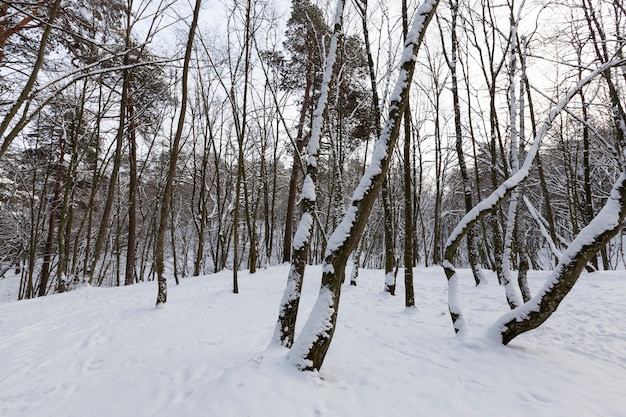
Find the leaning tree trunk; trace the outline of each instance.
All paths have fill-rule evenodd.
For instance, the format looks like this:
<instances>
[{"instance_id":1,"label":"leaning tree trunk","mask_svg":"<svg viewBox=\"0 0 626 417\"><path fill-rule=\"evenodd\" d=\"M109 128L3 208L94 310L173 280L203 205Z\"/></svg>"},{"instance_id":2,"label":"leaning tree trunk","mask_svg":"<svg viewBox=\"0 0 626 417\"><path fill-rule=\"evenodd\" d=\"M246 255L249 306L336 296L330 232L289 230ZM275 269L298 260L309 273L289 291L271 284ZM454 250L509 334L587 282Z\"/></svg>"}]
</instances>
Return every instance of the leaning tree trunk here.
<instances>
[{"instance_id":1,"label":"leaning tree trunk","mask_svg":"<svg viewBox=\"0 0 626 417\"><path fill-rule=\"evenodd\" d=\"M341 285L345 272L346 262L360 239L379 191L389 167L392 151L398 139L402 116L406 107L415 66L416 57L425 34L426 29L436 10L438 0L426 0L418 9L411 29L408 34L400 65L399 77L391 99L387 122L374 150L371 163L354 193L349 207L343 219L328 241L324 263L321 288L317 301L300 337L295 341L289 358L301 370L320 370L334 334L340 296Z\"/></svg>"},{"instance_id":2,"label":"leaning tree trunk","mask_svg":"<svg viewBox=\"0 0 626 417\"><path fill-rule=\"evenodd\" d=\"M590 260L621 230L623 221L626 217L626 170L614 185L611 194L604 207L598 214L577 236L564 253L551 278L544 286L540 292L527 303L513 310L499 319L489 330L489 334L496 338L505 345L518 336L523 333L536 328L546 321L551 314L555 312L560 303L573 287L582 271Z\"/></svg>"},{"instance_id":3,"label":"leaning tree trunk","mask_svg":"<svg viewBox=\"0 0 626 417\"><path fill-rule=\"evenodd\" d=\"M519 335L540 326L555 312L560 303L573 287L581 273L594 256L606 246L612 238L622 230L622 224L626 216L626 155L621 154L621 162L622 173L612 188L611 193L603 208L586 227L582 229L564 253L551 278L539 293L527 303L503 316L489 329L489 333L505 345ZM626 112L611 76L611 70L613 66L626 64L626 59L620 57L616 60L610 62L607 55L603 55L599 44L606 45L606 39L600 35L601 43L595 39L596 54L600 61L605 63L591 75L601 73L607 84L613 110L616 138L620 149L624 152L626 141ZM593 14L586 14L589 27L593 33L594 25ZM589 80L590 76L579 82L578 86L582 87ZM588 13L593 9L589 8L584 11Z\"/></svg>"},{"instance_id":4,"label":"leaning tree trunk","mask_svg":"<svg viewBox=\"0 0 626 417\"><path fill-rule=\"evenodd\" d=\"M466 332L467 324L461 308L458 293L458 278L453 262L456 251L463 237L469 228L473 227L476 223L488 213L494 210L500 202L525 180L530 174L530 169L537 154L540 145L549 128L558 115L578 91L590 82L598 75L611 68L626 63L626 58L614 60L596 69L571 89L567 93L552 109L538 131L522 166L517 173L509 178L495 190L489 197L478 204L461 219L447 240L445 248L445 258L443 266L448 282L448 305L455 332Z\"/></svg>"},{"instance_id":5,"label":"leaning tree trunk","mask_svg":"<svg viewBox=\"0 0 626 417\"><path fill-rule=\"evenodd\" d=\"M273 337L273 343L286 347L291 347L295 337L295 327L305 268L312 235L316 204L316 194L315 185L317 177L319 152L324 120L326 116L330 85L333 74L339 40L342 30L345 0L338 0L334 20L333 34L329 48L318 102L313 115L311 136L308 145L308 157L304 182L301 195L303 213L293 241L292 263L290 269L285 290L280 305L278 318Z\"/></svg>"}]
</instances>

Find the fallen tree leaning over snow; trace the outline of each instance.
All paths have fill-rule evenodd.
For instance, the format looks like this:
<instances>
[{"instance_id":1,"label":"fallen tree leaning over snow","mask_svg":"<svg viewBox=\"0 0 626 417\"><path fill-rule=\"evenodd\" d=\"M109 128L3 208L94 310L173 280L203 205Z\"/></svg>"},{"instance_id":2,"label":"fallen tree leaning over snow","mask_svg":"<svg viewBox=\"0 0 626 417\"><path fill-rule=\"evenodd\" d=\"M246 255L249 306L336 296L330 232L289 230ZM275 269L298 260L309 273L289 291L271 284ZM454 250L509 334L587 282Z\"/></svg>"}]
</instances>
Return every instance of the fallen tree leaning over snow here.
<instances>
[{"instance_id":1,"label":"fallen tree leaning over snow","mask_svg":"<svg viewBox=\"0 0 626 417\"><path fill-rule=\"evenodd\" d=\"M358 243L382 184L389 166L392 151L398 139L401 119L407 103L417 55L429 23L435 13L439 0L425 0L417 10L412 27L407 36L404 51L401 59L399 76L391 100L387 122L376 144L370 164L353 195L351 203L342 220L329 239L324 260L324 267L320 292L313 310L300 335L296 340L289 355L290 360L301 370L320 370L334 334L341 288L348 258Z\"/></svg>"}]
</instances>

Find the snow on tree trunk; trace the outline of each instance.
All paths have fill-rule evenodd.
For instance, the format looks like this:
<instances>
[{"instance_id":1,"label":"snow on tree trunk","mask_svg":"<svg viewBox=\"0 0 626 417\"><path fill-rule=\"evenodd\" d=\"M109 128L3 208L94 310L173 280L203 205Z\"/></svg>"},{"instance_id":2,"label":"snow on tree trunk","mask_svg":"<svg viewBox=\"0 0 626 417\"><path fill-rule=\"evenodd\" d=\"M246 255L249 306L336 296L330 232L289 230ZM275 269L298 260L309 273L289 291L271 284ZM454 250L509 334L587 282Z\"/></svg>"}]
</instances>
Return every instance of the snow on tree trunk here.
<instances>
[{"instance_id":1,"label":"snow on tree trunk","mask_svg":"<svg viewBox=\"0 0 626 417\"><path fill-rule=\"evenodd\" d=\"M348 258L358 243L388 169L392 152L398 138L402 115L408 101L408 95L414 71L416 57L427 27L435 12L439 0L426 0L417 10L411 30L408 34L400 65L400 72L391 100L387 122L376 144L370 164L353 195L352 200L341 222L329 238L325 255L321 288L318 298L302 332L292 347L289 358L300 370L320 370L334 334L342 283Z\"/></svg>"},{"instance_id":2,"label":"snow on tree trunk","mask_svg":"<svg viewBox=\"0 0 626 417\"><path fill-rule=\"evenodd\" d=\"M302 189L301 198L303 213L292 244L292 262L287 281L279 309L279 315L273 337L273 344L289 347L293 344L295 333L295 327L307 256L310 245L314 221L314 213L316 206L316 192L315 183L317 178L318 160L324 120L327 108L330 86L337 55L338 42L342 31L344 5L344 0L338 0L335 13L333 34L329 48L318 102L313 115L311 136L308 145L307 170Z\"/></svg>"},{"instance_id":3,"label":"snow on tree trunk","mask_svg":"<svg viewBox=\"0 0 626 417\"><path fill-rule=\"evenodd\" d=\"M157 274L158 289L156 306L160 306L166 303L167 299L167 280L164 274L164 241L168 218L172 203L172 197L173 185L180 148L180 144L184 129L187 104L188 90L188 75L192 54L194 37L198 22L201 4L201 0L196 0L194 8L192 21L190 26L183 64L183 72L181 84L181 91L182 91L179 117L177 127L171 147L170 152L166 182L163 193L161 211L159 216L157 234L155 240L155 270Z\"/></svg>"},{"instance_id":4,"label":"snow on tree trunk","mask_svg":"<svg viewBox=\"0 0 626 417\"><path fill-rule=\"evenodd\" d=\"M511 166L512 174L515 175L519 170L517 116L517 101L515 83L517 44L517 30L524 1L522 1L516 17L513 16L513 9L511 5L511 20L510 35L509 58L509 117L511 156ZM522 298L512 278L511 269L511 256L513 239L513 235L516 225L518 206L518 202L520 194L519 188L516 187L512 192L510 200L505 233L502 263L503 275L503 283L507 302L511 309L522 305Z\"/></svg>"},{"instance_id":5,"label":"snow on tree trunk","mask_svg":"<svg viewBox=\"0 0 626 417\"><path fill-rule=\"evenodd\" d=\"M601 73L613 67L625 64L626 59L618 58L599 67L584 78L568 91L564 97L552 108L549 114L540 127L536 135L523 164L520 169L503 183L488 197L480 202L469 212L464 216L454 229L446 241L443 266L448 283L449 309L455 332L458 333L467 331L467 324L461 309L458 291L458 278L453 262L456 251L465 233L486 215L490 212L508 195L529 176L531 167L543 139L556 117L565 107L577 92Z\"/></svg>"},{"instance_id":6,"label":"snow on tree trunk","mask_svg":"<svg viewBox=\"0 0 626 417\"><path fill-rule=\"evenodd\" d=\"M573 287L582 271L590 260L604 246L621 230L623 221L626 217L626 172L623 172L613 187L610 195L604 207L592 221L584 228L580 232L564 253L552 275L541 290L527 303L509 312L503 316L487 330L489 335L506 345L517 336L541 325L558 307L560 303Z\"/></svg>"},{"instance_id":7,"label":"snow on tree trunk","mask_svg":"<svg viewBox=\"0 0 626 417\"><path fill-rule=\"evenodd\" d=\"M451 45L450 58L444 50L444 54L451 74L451 88L453 96L454 119L455 135L455 145L462 182L466 213L472 209L473 204L471 184L463 150L463 128L461 122L461 114L457 72L458 50L458 39L456 31L459 5L457 0L450 1L451 17ZM468 258L475 281L476 286L485 281L479 261L478 249L473 228L470 228L467 233ZM443 31L441 30L442 42L444 37Z\"/></svg>"}]
</instances>

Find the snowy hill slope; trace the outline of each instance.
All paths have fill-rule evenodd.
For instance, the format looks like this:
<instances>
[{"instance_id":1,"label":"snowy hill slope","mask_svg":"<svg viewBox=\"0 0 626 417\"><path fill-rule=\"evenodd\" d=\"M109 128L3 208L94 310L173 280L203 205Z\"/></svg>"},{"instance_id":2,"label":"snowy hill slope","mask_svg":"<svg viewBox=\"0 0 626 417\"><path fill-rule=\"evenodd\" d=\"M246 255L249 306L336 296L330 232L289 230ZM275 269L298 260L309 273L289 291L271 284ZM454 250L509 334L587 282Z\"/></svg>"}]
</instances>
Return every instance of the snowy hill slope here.
<instances>
[{"instance_id":1,"label":"snowy hill slope","mask_svg":"<svg viewBox=\"0 0 626 417\"><path fill-rule=\"evenodd\" d=\"M167 306L155 309L156 283L113 289L86 288L45 298L0 304L0 417L49 416L138 417L147 416L294 417L347 416L582 416L626 417L626 278L623 273L600 273L584 275L556 314L542 328L516 339L509 347L495 346L482 339L482 331L507 309L502 291L492 276L490 285L474 288L467 271L461 275L462 299L475 335L463 341L455 338L447 312L445 279L441 268L416 269L416 311L405 311L401 284L396 298L381 293L383 279L381 271L362 271L358 288L344 286L336 336L320 375L300 373L285 359L286 351L268 348L288 268L283 265L240 277L240 295L232 294L229 272L183 280L179 287L170 286ZM299 326L311 307L319 285L320 267L307 269ZM531 274L531 287L537 290L546 274Z\"/></svg>"}]
</instances>

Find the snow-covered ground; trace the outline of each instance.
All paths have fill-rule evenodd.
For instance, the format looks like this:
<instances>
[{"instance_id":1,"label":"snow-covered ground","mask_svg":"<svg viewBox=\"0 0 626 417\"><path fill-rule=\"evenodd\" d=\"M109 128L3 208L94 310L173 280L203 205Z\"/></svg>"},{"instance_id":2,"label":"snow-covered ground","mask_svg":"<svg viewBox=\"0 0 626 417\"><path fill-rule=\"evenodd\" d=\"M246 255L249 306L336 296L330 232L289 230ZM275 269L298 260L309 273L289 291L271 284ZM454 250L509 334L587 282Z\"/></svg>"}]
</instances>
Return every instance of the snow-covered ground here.
<instances>
[{"instance_id":1,"label":"snow-covered ground","mask_svg":"<svg viewBox=\"0 0 626 417\"><path fill-rule=\"evenodd\" d=\"M454 336L446 305L446 282L441 268L416 269L416 310L405 311L402 283L395 298L382 293L383 272L361 270L358 287L344 286L335 338L320 375L298 372L285 358L286 350L267 349L289 267L283 265L240 277L240 295L232 294L230 272L183 280L178 288L170 283L167 306L155 309L156 282L112 289L86 288L33 300L0 303L0 416L99 417L185 416L202 417L439 416L626 417L626 276L625 272L584 274L556 313L544 326L515 340L508 348L490 344L482 333L506 308L503 290L490 275L490 284L475 289L468 271L461 271L461 298L474 333L463 341ZM299 323L300 328L317 295L321 268L308 267ZM547 274L531 273L531 288L536 291ZM8 280L0 280L0 294L5 294Z\"/></svg>"}]
</instances>

